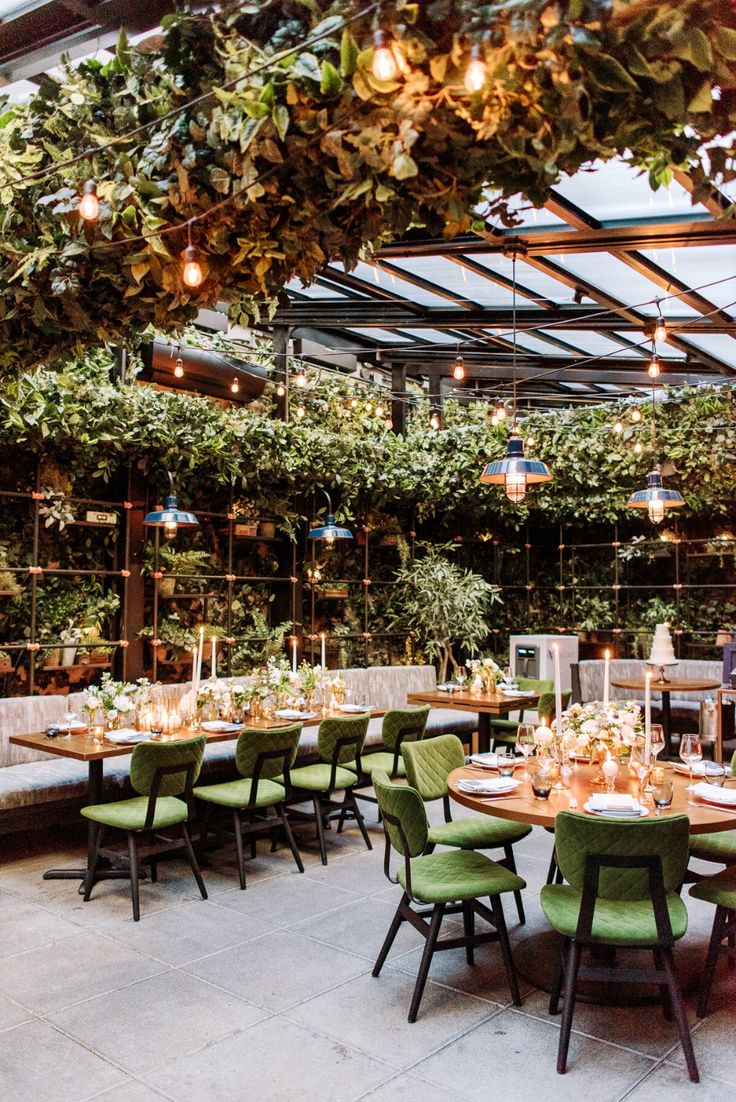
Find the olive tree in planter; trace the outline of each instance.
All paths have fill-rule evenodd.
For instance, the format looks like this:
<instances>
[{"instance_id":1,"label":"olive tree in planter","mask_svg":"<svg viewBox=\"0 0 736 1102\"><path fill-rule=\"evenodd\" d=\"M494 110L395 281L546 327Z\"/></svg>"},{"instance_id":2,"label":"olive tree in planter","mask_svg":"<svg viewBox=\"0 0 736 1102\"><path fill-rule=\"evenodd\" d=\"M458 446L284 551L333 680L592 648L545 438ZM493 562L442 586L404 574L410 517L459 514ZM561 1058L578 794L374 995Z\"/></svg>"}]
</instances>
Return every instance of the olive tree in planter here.
<instances>
[{"instance_id":1,"label":"olive tree in planter","mask_svg":"<svg viewBox=\"0 0 736 1102\"><path fill-rule=\"evenodd\" d=\"M422 545L421 554L413 563L396 572L397 587L394 596L391 620L394 630L415 632L420 647L430 660L439 662L438 677L441 682L446 679L449 665L457 671L458 663L455 653L457 647L472 655L478 652L490 632L490 613L493 606L502 600L499 589L479 575L461 567L444 554L451 546L437 547Z\"/></svg>"}]
</instances>

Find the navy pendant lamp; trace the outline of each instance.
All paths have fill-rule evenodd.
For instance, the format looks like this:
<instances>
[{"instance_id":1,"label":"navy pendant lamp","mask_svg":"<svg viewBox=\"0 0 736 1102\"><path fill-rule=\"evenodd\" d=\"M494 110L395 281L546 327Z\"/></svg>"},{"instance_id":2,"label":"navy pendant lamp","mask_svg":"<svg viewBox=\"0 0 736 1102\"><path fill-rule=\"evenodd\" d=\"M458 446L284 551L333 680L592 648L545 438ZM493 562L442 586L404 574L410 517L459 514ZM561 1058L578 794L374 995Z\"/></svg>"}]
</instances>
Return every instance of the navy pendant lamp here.
<instances>
[{"instance_id":1,"label":"navy pendant lamp","mask_svg":"<svg viewBox=\"0 0 736 1102\"><path fill-rule=\"evenodd\" d=\"M174 480L171 472L167 472L170 484L170 494L166 497L163 509L157 509L146 514L143 523L147 526L163 528L165 537L174 538L179 527L189 527L198 526L199 522L195 514L179 508L176 495L174 491Z\"/></svg>"},{"instance_id":2,"label":"navy pendant lamp","mask_svg":"<svg viewBox=\"0 0 736 1102\"><path fill-rule=\"evenodd\" d=\"M308 539L315 540L324 540L331 545L337 540L346 540L353 539L353 533L347 527L341 527L336 524L331 498L327 491L321 490L327 499L328 509L324 525L317 527L311 529L308 534Z\"/></svg>"},{"instance_id":3,"label":"navy pendant lamp","mask_svg":"<svg viewBox=\"0 0 736 1102\"><path fill-rule=\"evenodd\" d=\"M628 508L647 509L649 518L652 523L657 524L662 522L668 509L682 507L685 503L683 497L678 491L665 488L662 482L661 467L658 461L656 430L656 412L655 391L653 386L652 391L652 442L653 468L647 477L646 489L633 492L627 503Z\"/></svg>"},{"instance_id":4,"label":"navy pendant lamp","mask_svg":"<svg viewBox=\"0 0 736 1102\"><path fill-rule=\"evenodd\" d=\"M543 462L526 458L524 454L524 445L519 432L517 418L516 323L516 257L515 252L512 256L512 318L513 340L513 397L512 428L507 444L506 454L503 459L489 462L480 477L482 483L503 485L508 499L516 504L524 500L529 485L550 481L553 477L548 468Z\"/></svg>"}]
</instances>

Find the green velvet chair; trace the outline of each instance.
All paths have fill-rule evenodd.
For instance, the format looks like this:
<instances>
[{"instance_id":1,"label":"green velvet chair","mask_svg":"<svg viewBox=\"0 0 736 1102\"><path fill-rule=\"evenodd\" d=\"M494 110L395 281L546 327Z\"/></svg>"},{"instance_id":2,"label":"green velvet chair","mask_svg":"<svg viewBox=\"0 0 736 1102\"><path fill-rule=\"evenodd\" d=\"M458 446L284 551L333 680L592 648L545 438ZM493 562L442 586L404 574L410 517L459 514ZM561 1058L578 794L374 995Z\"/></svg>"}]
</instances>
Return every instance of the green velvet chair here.
<instances>
[{"instance_id":1,"label":"green velvet chair","mask_svg":"<svg viewBox=\"0 0 736 1102\"><path fill-rule=\"evenodd\" d=\"M361 774L358 787L370 784L372 775L377 770L384 772L392 779L405 776L405 767L401 752L402 743L421 740L424 736L431 706L423 706L388 710L383 717L381 738L383 749L376 752L366 754L361 757ZM373 803L377 802L375 796L368 793L356 792L356 798Z\"/></svg>"},{"instance_id":2,"label":"green velvet chair","mask_svg":"<svg viewBox=\"0 0 736 1102\"><path fill-rule=\"evenodd\" d=\"M439 845L468 850L504 848L504 858L500 862L512 872L516 872L513 844L531 834L531 826L490 816L470 817L452 820L447 779L449 773L465 764L463 745L457 735L447 734L404 745L402 749L408 782L419 794L424 803L442 799L445 822L428 828L427 853ZM525 918L521 892L517 890L515 897L519 920L523 925Z\"/></svg>"},{"instance_id":3,"label":"green velvet chair","mask_svg":"<svg viewBox=\"0 0 736 1102\"><path fill-rule=\"evenodd\" d=\"M736 829L719 832L693 835L690 840L690 856L706 861L728 865L736 865ZM732 775L736 775L736 752L732 758L730 767ZM694 879L700 878L698 873L689 872L689 878Z\"/></svg>"},{"instance_id":4,"label":"green velvet chair","mask_svg":"<svg viewBox=\"0 0 736 1102\"><path fill-rule=\"evenodd\" d=\"M285 804L290 788L290 774L297 755L302 723L274 729L244 729L238 737L235 760L240 779L213 785L195 787L193 795L204 807L200 844L204 849L212 810L232 816L241 890L246 888L243 836L248 835L251 841L251 856L255 856L256 836L265 833L271 834L273 851L279 829L283 830L299 871L303 873L304 867L292 833ZM267 814L273 808L274 815Z\"/></svg>"},{"instance_id":5,"label":"green velvet chair","mask_svg":"<svg viewBox=\"0 0 736 1102\"><path fill-rule=\"evenodd\" d=\"M634 981L657 984L667 1018L674 1014L691 1081L699 1081L685 1009L675 969L673 947L687 930L687 911L678 893L687 867L689 824L686 814L624 822L561 811L556 817L555 838L559 867L568 884L548 884L541 889L541 905L549 923L564 938L560 967L549 1003L550 1014L557 1014L564 980L563 1010L556 1071L565 1073L578 979L608 983ZM649 951L654 956L654 969L637 968L628 963L618 970L599 956L590 965L581 963L582 950L587 947Z\"/></svg>"},{"instance_id":6,"label":"green velvet chair","mask_svg":"<svg viewBox=\"0 0 736 1102\"><path fill-rule=\"evenodd\" d=\"M291 805L312 801L315 814L310 815L296 811L292 817L316 822L322 865L328 864L324 831L333 819L339 818L340 829L348 817L356 821L368 849L373 849L362 815L355 800L354 789L362 772L361 756L370 717L369 713L347 717L330 717L323 719L319 726L317 749L320 762L291 770L292 793L287 802ZM342 801L337 801L332 797L337 790L344 793Z\"/></svg>"},{"instance_id":7,"label":"green velvet chair","mask_svg":"<svg viewBox=\"0 0 736 1102\"><path fill-rule=\"evenodd\" d=\"M121 801L87 806L81 809L81 814L93 823L87 874L83 887L84 902L89 901L93 887L98 880L107 878L105 870L99 870L100 857L110 856L117 865L124 858L120 852L109 853L101 848L108 830L124 831L127 835L130 884L134 921L140 921L139 887L140 865L150 863L152 882L157 880L157 864L163 855L169 856L182 848L162 832L177 828L182 839L184 851L203 899L207 899L207 893L192 846L187 824L192 806L193 785L199 775L206 742L205 735L196 738L162 743L150 741L137 744L131 756L130 783L139 796ZM140 839L149 839L145 849L138 845Z\"/></svg>"},{"instance_id":8,"label":"green velvet chair","mask_svg":"<svg viewBox=\"0 0 736 1102\"><path fill-rule=\"evenodd\" d=\"M513 1002L518 1006L521 1002L505 921L501 897L504 893L521 891L526 885L523 880L503 866L474 851L460 850L438 853L427 853L429 831L423 801L417 790L405 785L393 785L385 773L375 772L374 787L382 815L386 842L384 870L389 881L402 885L403 893L373 970L373 977L379 976L402 922L407 921L426 939L408 1017L409 1022L416 1022L434 951L464 947L468 964L473 965L475 947L491 941L499 942ZM438 940L444 914L463 912L464 936ZM404 859L394 880L390 873L391 847ZM490 933L475 934L475 916L483 918L492 928ZM479 901L484 896L490 897L491 909ZM431 910L417 910L413 905L431 905Z\"/></svg>"},{"instance_id":9,"label":"green velvet chair","mask_svg":"<svg viewBox=\"0 0 736 1102\"><path fill-rule=\"evenodd\" d=\"M502 717L492 717L490 722L492 746L499 742L506 744L515 744L518 725L524 722L524 699L519 698L519 717L515 720ZM550 679L535 679L522 677L516 679L519 689L531 691L544 695L554 691L554 681ZM545 714L541 712L535 707L538 715Z\"/></svg>"},{"instance_id":10,"label":"green velvet chair","mask_svg":"<svg viewBox=\"0 0 736 1102\"><path fill-rule=\"evenodd\" d=\"M690 888L690 895L715 905L716 909L704 971L702 977L697 1009L697 1015L701 1018L706 1016L719 955L726 955L730 972L736 971L736 866L732 866L717 874L702 879Z\"/></svg>"}]
</instances>

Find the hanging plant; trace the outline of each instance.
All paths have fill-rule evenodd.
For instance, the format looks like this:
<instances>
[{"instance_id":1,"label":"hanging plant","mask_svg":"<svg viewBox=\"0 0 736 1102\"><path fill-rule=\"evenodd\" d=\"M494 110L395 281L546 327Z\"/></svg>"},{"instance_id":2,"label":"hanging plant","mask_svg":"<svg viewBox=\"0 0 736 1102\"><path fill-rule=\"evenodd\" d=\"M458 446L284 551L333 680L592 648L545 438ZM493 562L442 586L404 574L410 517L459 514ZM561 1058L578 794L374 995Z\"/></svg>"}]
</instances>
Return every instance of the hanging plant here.
<instances>
[{"instance_id":1,"label":"hanging plant","mask_svg":"<svg viewBox=\"0 0 736 1102\"><path fill-rule=\"evenodd\" d=\"M715 140L736 130L736 30L723 24L722 0L646 3L440 0L420 5L399 0L384 3L382 19L395 33L396 77L379 80L372 71L372 13L357 19L359 0L258 0L212 13L167 15L161 47L143 53L122 39L111 62L86 61L58 83L47 78L27 105L8 104L0 115L0 287L0 369L19 369L109 341L130 346L152 323L173 334L194 318L199 308L225 301L235 321L256 317L294 276L309 282L332 260L352 265L366 252L418 225L428 233L452 233L470 228L482 197L508 222L505 199L520 192L541 205L559 178L597 160L623 156L648 173L653 188L668 182L675 167L690 173L696 201L709 192L708 176L733 179L730 144ZM471 95L463 82L471 41L483 49L487 80ZM89 179L95 180L100 213L92 223L78 217L79 197ZM187 287L183 279L183 252L191 238L202 281Z\"/></svg>"}]
</instances>

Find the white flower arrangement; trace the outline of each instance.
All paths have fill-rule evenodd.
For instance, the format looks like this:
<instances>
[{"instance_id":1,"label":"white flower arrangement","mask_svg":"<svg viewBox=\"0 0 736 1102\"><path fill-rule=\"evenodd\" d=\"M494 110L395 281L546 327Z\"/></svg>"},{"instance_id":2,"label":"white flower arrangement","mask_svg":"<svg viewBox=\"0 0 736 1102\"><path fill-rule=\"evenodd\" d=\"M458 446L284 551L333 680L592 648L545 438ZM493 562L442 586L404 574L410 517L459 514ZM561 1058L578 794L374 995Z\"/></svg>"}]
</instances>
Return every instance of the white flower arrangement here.
<instances>
[{"instance_id":1,"label":"white flower arrangement","mask_svg":"<svg viewBox=\"0 0 736 1102\"><path fill-rule=\"evenodd\" d=\"M563 714L565 732L575 737L575 753L585 754L597 745L619 756L623 756L629 752L636 739L644 733L644 728L641 708L633 701L613 701L604 706L600 701L573 705Z\"/></svg>"},{"instance_id":2,"label":"white flower arrangement","mask_svg":"<svg viewBox=\"0 0 736 1102\"><path fill-rule=\"evenodd\" d=\"M85 692L84 708L90 715L97 710L101 710L107 719L112 720L130 713L148 696L151 686L146 678L141 678L135 683L120 682L113 679L109 672L104 672L99 685L89 687Z\"/></svg>"}]
</instances>

